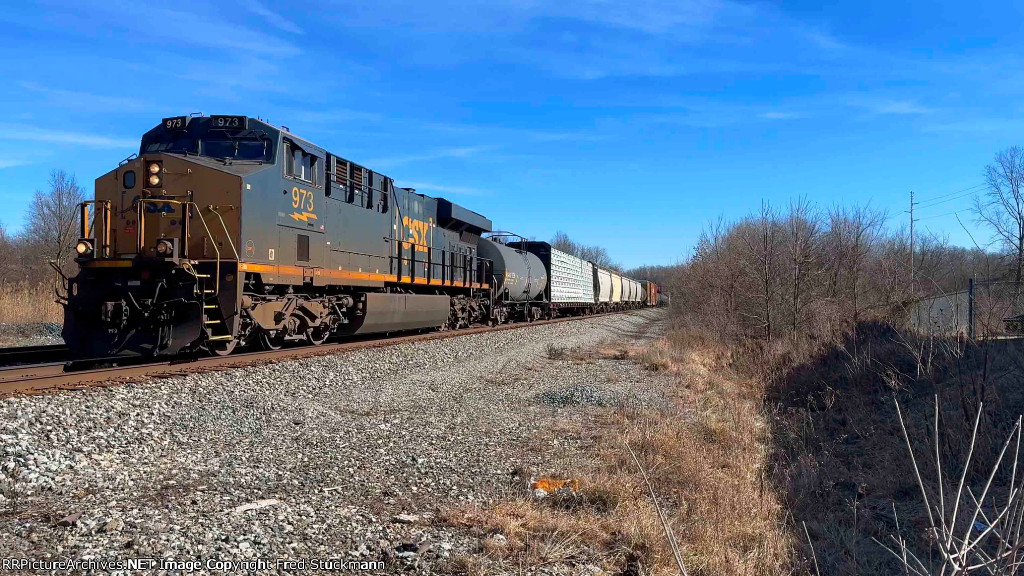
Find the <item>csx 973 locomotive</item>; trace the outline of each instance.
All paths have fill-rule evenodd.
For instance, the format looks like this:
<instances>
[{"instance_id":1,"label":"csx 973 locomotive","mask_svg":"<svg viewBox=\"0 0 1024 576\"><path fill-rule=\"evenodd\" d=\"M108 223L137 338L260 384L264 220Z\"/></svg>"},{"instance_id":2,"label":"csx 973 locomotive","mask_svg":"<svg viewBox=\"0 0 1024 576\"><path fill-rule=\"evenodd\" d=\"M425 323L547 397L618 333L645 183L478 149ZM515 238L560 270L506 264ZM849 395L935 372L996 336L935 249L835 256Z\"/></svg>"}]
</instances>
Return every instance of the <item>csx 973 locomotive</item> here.
<instances>
[{"instance_id":1,"label":"csx 973 locomotive","mask_svg":"<svg viewBox=\"0 0 1024 576\"><path fill-rule=\"evenodd\" d=\"M165 119L142 137L140 152L96 180L94 200L81 204L81 237L76 247L79 272L66 281L64 340L77 356L89 358L183 353L203 350L216 354L229 354L238 344L256 344L272 350L293 339L321 345L329 336L421 329L458 328L484 322L495 323L658 303L654 284L623 295L626 278L602 300L600 269L575 258L570 300L559 300L564 283L549 276L563 266L561 253L547 245L503 236L481 238L492 230L490 219L451 202L395 187L391 178L335 155L283 129L246 116L180 116Z\"/></svg>"}]
</instances>

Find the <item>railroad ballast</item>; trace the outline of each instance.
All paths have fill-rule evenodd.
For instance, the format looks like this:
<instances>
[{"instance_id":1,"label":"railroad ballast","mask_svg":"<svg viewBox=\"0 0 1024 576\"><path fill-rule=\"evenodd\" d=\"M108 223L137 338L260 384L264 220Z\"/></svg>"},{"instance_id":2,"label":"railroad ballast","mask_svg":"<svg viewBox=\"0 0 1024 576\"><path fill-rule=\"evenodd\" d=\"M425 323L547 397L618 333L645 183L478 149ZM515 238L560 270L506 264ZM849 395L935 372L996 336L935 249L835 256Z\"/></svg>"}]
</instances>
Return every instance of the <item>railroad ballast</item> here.
<instances>
[{"instance_id":1,"label":"railroad ballast","mask_svg":"<svg viewBox=\"0 0 1024 576\"><path fill-rule=\"evenodd\" d=\"M76 247L78 274L65 280L63 337L75 356L88 357L173 354L202 350L217 354L229 354L237 345L254 344L273 350L294 339L320 345L330 336L423 329L455 329L483 323L492 324L658 305L659 286L627 278L542 243L505 233L492 233L491 219L454 203L395 186L391 178L331 153L279 127L245 116L181 116L168 118L142 136L140 151L95 181L95 199L81 204L81 237Z\"/></svg>"}]
</instances>

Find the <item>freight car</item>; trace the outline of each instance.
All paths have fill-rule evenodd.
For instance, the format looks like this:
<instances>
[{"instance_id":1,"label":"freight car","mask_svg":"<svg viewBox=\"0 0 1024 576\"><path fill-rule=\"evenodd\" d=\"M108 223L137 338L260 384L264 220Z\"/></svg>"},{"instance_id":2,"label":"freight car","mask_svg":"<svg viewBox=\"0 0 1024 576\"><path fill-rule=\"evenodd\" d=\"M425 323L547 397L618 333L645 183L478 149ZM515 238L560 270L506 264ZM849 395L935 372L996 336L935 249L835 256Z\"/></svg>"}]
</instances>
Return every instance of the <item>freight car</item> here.
<instances>
[{"instance_id":1,"label":"freight car","mask_svg":"<svg viewBox=\"0 0 1024 576\"><path fill-rule=\"evenodd\" d=\"M83 357L143 356L199 351L225 355L242 343L275 350L291 340L320 345L330 336L422 329L454 329L485 322L494 323L635 306L639 300L623 296L621 277L608 274L612 286L600 284L603 272L593 264L553 250L544 255L539 245L501 235L481 238L493 228L489 218L442 198L434 198L394 185L392 178L332 153L282 128L248 116L192 116L169 117L142 136L140 151L95 181L95 199L81 204L81 237L76 246L78 274L65 280L63 337L74 354Z\"/></svg>"}]
</instances>

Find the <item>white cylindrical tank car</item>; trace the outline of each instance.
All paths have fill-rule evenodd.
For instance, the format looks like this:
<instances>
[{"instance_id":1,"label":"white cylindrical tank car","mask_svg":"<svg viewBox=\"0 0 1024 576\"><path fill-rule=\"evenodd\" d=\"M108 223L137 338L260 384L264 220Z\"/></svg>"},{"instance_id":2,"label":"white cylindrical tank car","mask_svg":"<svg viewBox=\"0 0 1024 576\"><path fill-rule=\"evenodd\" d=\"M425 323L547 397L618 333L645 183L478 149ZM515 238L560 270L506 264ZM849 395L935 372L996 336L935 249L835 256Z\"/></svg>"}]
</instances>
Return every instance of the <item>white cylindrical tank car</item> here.
<instances>
[{"instance_id":1,"label":"white cylindrical tank car","mask_svg":"<svg viewBox=\"0 0 1024 576\"><path fill-rule=\"evenodd\" d=\"M612 296L611 301L613 304L622 302L623 286L622 279L620 275L611 272L611 278Z\"/></svg>"}]
</instances>

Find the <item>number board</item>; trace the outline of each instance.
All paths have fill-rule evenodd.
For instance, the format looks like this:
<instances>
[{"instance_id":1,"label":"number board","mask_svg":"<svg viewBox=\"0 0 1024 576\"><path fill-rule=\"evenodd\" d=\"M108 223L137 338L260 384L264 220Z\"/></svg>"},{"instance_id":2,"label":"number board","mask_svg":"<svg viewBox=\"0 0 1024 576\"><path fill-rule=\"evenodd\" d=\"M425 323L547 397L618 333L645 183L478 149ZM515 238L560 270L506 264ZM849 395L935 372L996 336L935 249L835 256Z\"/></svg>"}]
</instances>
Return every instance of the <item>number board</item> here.
<instances>
[{"instance_id":1,"label":"number board","mask_svg":"<svg viewBox=\"0 0 1024 576\"><path fill-rule=\"evenodd\" d=\"M210 115L211 124L209 125L214 129L246 129L247 117L243 116Z\"/></svg>"},{"instance_id":2,"label":"number board","mask_svg":"<svg viewBox=\"0 0 1024 576\"><path fill-rule=\"evenodd\" d=\"M164 118L162 121L163 127L168 130L185 130L188 120L187 116L178 116L174 117Z\"/></svg>"}]
</instances>

